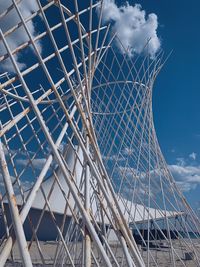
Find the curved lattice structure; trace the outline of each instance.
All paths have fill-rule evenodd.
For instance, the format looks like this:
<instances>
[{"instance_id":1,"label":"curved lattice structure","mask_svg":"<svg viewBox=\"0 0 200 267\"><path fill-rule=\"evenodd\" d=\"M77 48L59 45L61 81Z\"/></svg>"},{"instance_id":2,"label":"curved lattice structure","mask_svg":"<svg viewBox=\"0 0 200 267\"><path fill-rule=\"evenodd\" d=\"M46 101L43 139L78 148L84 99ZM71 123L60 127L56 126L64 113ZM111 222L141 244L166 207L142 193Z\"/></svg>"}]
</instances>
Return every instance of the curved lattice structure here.
<instances>
[{"instance_id":1,"label":"curved lattice structure","mask_svg":"<svg viewBox=\"0 0 200 267\"><path fill-rule=\"evenodd\" d=\"M162 58L164 53L160 52L153 60L150 60L148 55L130 60L126 55L119 55L112 46L106 53L105 56L97 68L93 85L92 98L92 108L93 120L99 146L103 160L116 193L119 201L124 203L124 214L138 244L142 246L141 254L147 266L168 266L190 266L199 264L199 251L198 247L199 237L199 220L194 213L178 188L168 168L160 149L155 130L153 121L152 100L152 95L153 85L156 78L163 65ZM185 261L185 256L193 253L195 260Z\"/></svg>"},{"instance_id":2,"label":"curved lattice structure","mask_svg":"<svg viewBox=\"0 0 200 267\"><path fill-rule=\"evenodd\" d=\"M145 54L132 59L128 58L124 47L124 55L119 53L114 43L120 44L116 33L110 32L110 26L102 25L102 13L103 1L95 3L85 1L37 0L30 2L12 0L5 3L0 15L0 49L1 84L0 89L0 161L1 165L0 184L0 202L1 206L0 225L0 266L70 266L200 266L199 253L199 221L177 187L160 150L153 123L152 102L152 90L154 81L162 66L162 57L159 53L153 60Z\"/></svg>"}]
</instances>

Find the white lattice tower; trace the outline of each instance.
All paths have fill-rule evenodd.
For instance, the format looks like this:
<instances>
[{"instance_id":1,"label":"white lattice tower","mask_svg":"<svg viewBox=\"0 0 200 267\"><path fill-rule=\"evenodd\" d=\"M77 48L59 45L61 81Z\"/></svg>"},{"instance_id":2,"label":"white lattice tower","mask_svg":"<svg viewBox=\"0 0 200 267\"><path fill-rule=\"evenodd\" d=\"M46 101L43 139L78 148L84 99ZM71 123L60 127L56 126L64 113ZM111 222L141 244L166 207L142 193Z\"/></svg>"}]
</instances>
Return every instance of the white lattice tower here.
<instances>
[{"instance_id":1,"label":"white lattice tower","mask_svg":"<svg viewBox=\"0 0 200 267\"><path fill-rule=\"evenodd\" d=\"M10 66L11 71L1 75L0 99L1 127L0 131L1 187L1 205L2 215L0 221L0 227L4 226L4 233L0 245L0 264L4 265L8 257L13 263L20 261L25 267L38 264L56 266L160 266L161 263L174 266L187 266L187 262L182 259L185 252L194 253L193 266L199 265L198 250L191 238L191 233L198 237L199 222L177 188L160 151L153 124L152 107L152 89L154 80L161 67L159 57L152 60L147 57L130 60L124 55L119 54L113 45L114 41L120 42L115 35L109 34L109 26L102 26L102 2L86 4L79 1L45 1L36 0L38 8L28 16L22 12L20 6L24 2L12 0L12 4L0 14L0 20L11 14L18 16L19 22L9 29L0 31L2 52L0 57L1 67ZM25 41L14 47L10 41L16 32L22 30L26 35ZM45 233L50 237L54 232L56 236L48 251L44 242ZM139 249L131 230L135 231L144 249ZM38 32L31 31L30 21L38 25ZM155 236L150 228L152 224L160 237ZM163 255L151 248L153 242ZM24 58L24 66L19 61L20 57ZM176 242L171 238L172 232L176 237ZM165 249L161 243L164 239L166 243ZM97 6L99 11L99 20L96 14ZM20 253L16 256L16 245ZM148 231L143 234L140 228Z\"/></svg>"},{"instance_id":2,"label":"white lattice tower","mask_svg":"<svg viewBox=\"0 0 200 267\"><path fill-rule=\"evenodd\" d=\"M91 118L90 105L90 95L93 74L102 56L109 47L107 39L108 27L101 27L101 14L97 25L93 26L93 19L98 5L102 8L102 3L93 4L91 0L89 7L80 10L76 0L67 6L60 1L37 1L38 9L29 17L25 17L20 7L20 1L12 1L12 5L1 14L2 18L12 12L19 17L19 23L5 32L0 32L5 54L1 56L1 64L11 64L13 75L2 74L1 95L1 141L0 150L3 184L2 200L3 216L6 232L2 240L1 262L5 262L16 241L20 252L20 256L24 266L31 266L35 263L33 256L35 248L38 252L38 256L43 265L47 264L39 235L39 230L43 220L48 217L47 227L53 224L57 232L57 244L52 264L56 266L62 264L89 266L93 263L111 266L113 261L118 265L123 263L125 257L128 266L138 264L143 266L143 261L119 206L113 189L101 159L96 142ZM105 232L108 225L113 229L122 249L122 255L119 261L112 250ZM22 27L26 34L27 40L14 49L9 41L10 35ZM40 24L42 32L35 35L30 30L29 21L34 21ZM31 57L23 68L17 59L19 55L28 52ZM28 245L25 228L28 223L32 233ZM39 40L48 44L44 52L40 50L38 44ZM32 187L26 192L25 184L32 182ZM59 211L62 215L62 222L60 225L57 218ZM48 14L54 15L59 20L51 21ZM42 167L38 169L34 165L40 160ZM62 42L57 38L56 34L62 35ZM80 20L88 18L84 26ZM32 216L36 212L40 214ZM62 200L61 204L57 199Z\"/></svg>"},{"instance_id":3,"label":"white lattice tower","mask_svg":"<svg viewBox=\"0 0 200 267\"><path fill-rule=\"evenodd\" d=\"M96 71L93 84L92 97L93 120L99 146L103 159L105 165L114 188L118 196L118 202L122 201L125 207L124 213L138 243L146 249L141 252L146 265L149 266L157 266L171 264L170 266L199 266L199 220L196 216L177 186L170 172L162 154L157 139L153 121L152 100L152 93L154 82L164 63L163 58L164 54L161 50L156 57L151 60L147 53L143 58L139 56L132 59L128 57L128 51L124 50L124 55L120 55L112 46L106 53L103 59L100 63ZM190 262L185 261L185 256L192 253L196 256ZM143 51L148 50L148 41ZM118 45L121 44L120 40L117 39Z\"/></svg>"}]
</instances>

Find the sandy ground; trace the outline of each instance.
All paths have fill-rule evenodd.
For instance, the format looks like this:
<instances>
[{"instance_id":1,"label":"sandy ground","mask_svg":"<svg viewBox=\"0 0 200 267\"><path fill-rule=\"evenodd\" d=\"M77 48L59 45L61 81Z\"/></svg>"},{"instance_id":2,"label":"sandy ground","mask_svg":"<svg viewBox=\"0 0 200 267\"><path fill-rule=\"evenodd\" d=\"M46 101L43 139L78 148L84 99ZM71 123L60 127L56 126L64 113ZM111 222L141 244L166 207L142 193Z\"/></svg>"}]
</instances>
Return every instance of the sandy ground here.
<instances>
[{"instance_id":1,"label":"sandy ground","mask_svg":"<svg viewBox=\"0 0 200 267\"><path fill-rule=\"evenodd\" d=\"M148 266L147 262L149 261L149 266L151 267L155 266L164 267L168 267L173 266L171 259L171 253L168 247L165 243L154 244L150 247L149 254L146 248L139 247L142 257L146 265ZM57 248L57 243L53 242L39 242L40 252L35 241L30 248L31 259L32 257L33 266L53 266L55 256ZM196 259L199 258L200 260L200 243L198 243L196 247L197 254L192 253L191 255L193 259L187 259L186 251L190 253L192 252L187 246L189 245L189 241L186 240L187 244L182 244L177 240L172 242L175 249L174 253L173 253L175 261L175 266L197 267L198 265ZM67 247L71 250L71 255L74 255L76 267L81 267L82 265L80 264L82 255L81 253L82 247L82 243L75 244L71 244ZM5 266L8 267L15 266L13 267L18 267L22 266L20 255L17 245L15 243L12 253L12 261L11 256ZM112 244L112 250L116 257L120 266L128 266L122 256L122 250L118 244ZM55 266L66 266L72 266L71 265L65 252L63 254L61 249L61 252L58 257L58 259ZM105 266L103 262L99 262L100 267L104 267ZM94 249L93 250L98 259L98 252ZM93 259L92 266L96 266ZM116 266L112 260L112 266ZM159 244L159 248L154 247ZM62 262L66 262L63 265Z\"/></svg>"}]
</instances>

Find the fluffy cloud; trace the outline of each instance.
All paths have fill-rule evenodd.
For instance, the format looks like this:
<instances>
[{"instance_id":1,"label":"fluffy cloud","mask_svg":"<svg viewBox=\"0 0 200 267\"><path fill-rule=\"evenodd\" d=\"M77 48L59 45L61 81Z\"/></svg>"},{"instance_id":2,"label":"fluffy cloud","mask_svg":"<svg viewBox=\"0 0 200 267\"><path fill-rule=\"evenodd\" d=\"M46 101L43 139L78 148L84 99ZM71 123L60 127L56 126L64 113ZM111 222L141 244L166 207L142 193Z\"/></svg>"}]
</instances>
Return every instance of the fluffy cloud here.
<instances>
[{"instance_id":1,"label":"fluffy cloud","mask_svg":"<svg viewBox=\"0 0 200 267\"><path fill-rule=\"evenodd\" d=\"M41 170L43 167L46 161L46 159L44 158L37 158L32 160L32 164L35 169ZM18 159L17 161L17 165L18 164L24 167L29 164L29 161L26 159ZM31 166L30 164L29 166Z\"/></svg>"},{"instance_id":2,"label":"fluffy cloud","mask_svg":"<svg viewBox=\"0 0 200 267\"><path fill-rule=\"evenodd\" d=\"M9 35L6 39L11 49L12 50L16 48L21 44L27 41L28 40L28 36L23 26L22 26ZM4 17L0 18L0 27L1 29L4 33L14 26L18 24L20 21L20 19L15 9L11 9ZM31 15L32 13L38 9L37 2L38 1L32 0L22 0L18 5L20 10L22 14L25 19ZM5 1L0 1L0 8L1 14L9 8L12 4L12 0L7 0ZM13 67L10 60L6 60L1 65L1 69L4 71L10 71L10 72L14 71ZM29 21L27 25L28 25L29 30L34 37L35 35L35 29L34 25L32 21ZM18 63L18 65L21 69L25 67L24 63L20 61L20 57L18 53L15 57ZM6 52L6 50L1 40L0 45L0 56L4 55ZM37 46L40 51L41 51L41 46L38 42Z\"/></svg>"},{"instance_id":3,"label":"fluffy cloud","mask_svg":"<svg viewBox=\"0 0 200 267\"><path fill-rule=\"evenodd\" d=\"M145 11L141 7L139 4L132 6L127 1L125 5L118 7L114 0L104 0L103 9L103 22L112 22L112 30L117 33L120 41L117 41L117 45L121 52L124 53L124 48L129 50L128 51L129 56L133 56L135 53L138 54L142 53L144 51L148 52L153 59L156 53L159 49L161 45L160 40L157 35L157 30L158 26L157 15L152 13L147 16ZM120 43L120 42L123 44L123 48Z\"/></svg>"},{"instance_id":4,"label":"fluffy cloud","mask_svg":"<svg viewBox=\"0 0 200 267\"><path fill-rule=\"evenodd\" d=\"M124 155L129 156L132 154L133 154L134 150L128 147L125 147L122 152Z\"/></svg>"},{"instance_id":5,"label":"fluffy cloud","mask_svg":"<svg viewBox=\"0 0 200 267\"><path fill-rule=\"evenodd\" d=\"M118 162L123 161L126 159L120 155L115 154L113 155L108 156L102 155L102 159L105 161Z\"/></svg>"},{"instance_id":6,"label":"fluffy cloud","mask_svg":"<svg viewBox=\"0 0 200 267\"><path fill-rule=\"evenodd\" d=\"M170 165L168 166L177 184L181 190L186 192L191 190L195 189L198 184L200 184L200 166L182 165Z\"/></svg>"},{"instance_id":7,"label":"fluffy cloud","mask_svg":"<svg viewBox=\"0 0 200 267\"><path fill-rule=\"evenodd\" d=\"M189 155L189 159L190 158L194 160L196 160L197 154L194 152L193 152Z\"/></svg>"},{"instance_id":8,"label":"fluffy cloud","mask_svg":"<svg viewBox=\"0 0 200 267\"><path fill-rule=\"evenodd\" d=\"M118 172L123 179L123 176L126 176L127 180L129 177L130 179L141 178L141 176L144 174L139 174L136 169L129 166L125 167L121 166L120 165L117 169Z\"/></svg>"},{"instance_id":9,"label":"fluffy cloud","mask_svg":"<svg viewBox=\"0 0 200 267\"><path fill-rule=\"evenodd\" d=\"M30 189L33 185L34 183L32 181L24 180L26 181L21 180L21 185L23 189L23 190L27 191L26 190ZM0 172L0 194L4 195L2 194L4 194L6 190L5 191L5 186L3 180L2 174ZM15 184L14 189L16 195L20 193L20 188L16 185ZM11 180L13 183L16 179L15 177L11 176Z\"/></svg>"},{"instance_id":10,"label":"fluffy cloud","mask_svg":"<svg viewBox=\"0 0 200 267\"><path fill-rule=\"evenodd\" d=\"M168 169L169 169L172 175L181 191L186 192L188 192L195 189L200 182L200 166L194 166L189 163L187 165L185 162L181 157L177 163L178 164L168 165ZM139 178L140 180L142 179L143 186L144 184L145 186L145 182L148 177L146 173L143 172L139 173L133 168L129 167L124 167L120 166L119 168L118 166L118 173L121 175L126 176L126 178L131 180L135 178ZM151 174L151 179L155 179L154 180L159 178L159 175L163 175L163 171L161 170L155 169L150 172ZM156 190L152 188L155 192L157 191Z\"/></svg>"},{"instance_id":11,"label":"fluffy cloud","mask_svg":"<svg viewBox=\"0 0 200 267\"><path fill-rule=\"evenodd\" d=\"M178 157L177 159L176 157L177 164L178 166L182 166L186 165L186 162L184 158L180 157Z\"/></svg>"}]
</instances>

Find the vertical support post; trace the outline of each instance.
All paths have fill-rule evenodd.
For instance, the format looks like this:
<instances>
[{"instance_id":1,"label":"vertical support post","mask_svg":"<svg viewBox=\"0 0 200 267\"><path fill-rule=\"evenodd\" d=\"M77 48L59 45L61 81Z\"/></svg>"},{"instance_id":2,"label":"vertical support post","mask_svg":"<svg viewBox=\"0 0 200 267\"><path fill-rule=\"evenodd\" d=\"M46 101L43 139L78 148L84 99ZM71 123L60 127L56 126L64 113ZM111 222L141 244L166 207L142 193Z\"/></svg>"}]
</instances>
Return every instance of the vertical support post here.
<instances>
[{"instance_id":1,"label":"vertical support post","mask_svg":"<svg viewBox=\"0 0 200 267\"><path fill-rule=\"evenodd\" d=\"M0 138L0 165L2 172L3 179L6 191L7 191L8 201L11 215L14 229L18 245L22 260L24 266L32 267L32 265L31 258L29 253L27 244L23 228L18 209L14 192L11 179L7 165L4 152L2 143Z\"/></svg>"},{"instance_id":2,"label":"vertical support post","mask_svg":"<svg viewBox=\"0 0 200 267\"><path fill-rule=\"evenodd\" d=\"M105 265L111 267L112 265L108 256L105 251L97 234L91 222L79 197L74 189L74 184L70 173L67 169L54 142L44 121L41 113L28 87L27 86L25 81L21 73L14 57L11 51L2 31L0 29L0 36L7 51L13 65L20 80L32 107L34 112L43 131L51 148L57 162L61 170L74 199L87 225L89 231L100 252L103 259L105 263ZM79 141L82 148L87 159L91 162L91 160L87 154L86 149L84 145L81 140L80 136L78 135L76 127L72 124L72 128ZM68 111L63 107L66 114L68 121L72 122L69 115ZM97 172L92 164L89 166L93 166L93 171ZM32 266L32 264L30 265L27 264L26 266ZM53 87L55 91L56 92L55 86ZM57 94L58 98L61 97ZM43 60L41 64L44 64ZM12 0L14 3L16 1ZM97 175L98 179L100 177ZM100 179L99 180L100 183Z\"/></svg>"},{"instance_id":3,"label":"vertical support post","mask_svg":"<svg viewBox=\"0 0 200 267\"><path fill-rule=\"evenodd\" d=\"M126 244L125 240L122 236L121 238L121 241L123 245L122 248L123 249L127 264L127 266L132 267L136 267L135 263L134 263L128 250L128 248Z\"/></svg>"},{"instance_id":4,"label":"vertical support post","mask_svg":"<svg viewBox=\"0 0 200 267\"><path fill-rule=\"evenodd\" d=\"M84 266L86 267L90 267L91 265L91 240L90 235L88 231L86 226L85 225L85 229L84 252ZM88 212L88 217L90 217L89 211L90 207L90 169L87 161L86 163L85 178L85 207L87 214ZM86 148L89 155L89 137L87 133L86 134Z\"/></svg>"},{"instance_id":5,"label":"vertical support post","mask_svg":"<svg viewBox=\"0 0 200 267\"><path fill-rule=\"evenodd\" d=\"M3 220L6 233L7 237L9 237L9 229L8 225L5 211L3 203L2 195L0 193L0 207L2 214L2 216ZM0 216L1 218L1 213Z\"/></svg>"},{"instance_id":6,"label":"vertical support post","mask_svg":"<svg viewBox=\"0 0 200 267\"><path fill-rule=\"evenodd\" d=\"M5 264L10 254L11 248L12 250L13 243L12 238L9 236L4 245L2 250L0 252L0 267L3 267ZM7 249L4 249L5 248Z\"/></svg>"}]
</instances>

